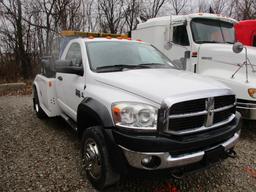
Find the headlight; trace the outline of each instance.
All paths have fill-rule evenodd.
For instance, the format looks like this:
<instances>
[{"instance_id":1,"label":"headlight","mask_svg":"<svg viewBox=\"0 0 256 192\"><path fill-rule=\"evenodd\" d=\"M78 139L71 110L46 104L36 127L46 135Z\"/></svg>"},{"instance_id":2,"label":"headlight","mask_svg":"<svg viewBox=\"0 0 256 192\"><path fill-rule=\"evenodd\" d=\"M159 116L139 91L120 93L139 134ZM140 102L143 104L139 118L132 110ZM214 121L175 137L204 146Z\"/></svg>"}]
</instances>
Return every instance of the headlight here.
<instances>
[{"instance_id":1,"label":"headlight","mask_svg":"<svg viewBox=\"0 0 256 192\"><path fill-rule=\"evenodd\" d=\"M157 108L154 107L146 104L129 102L121 102L119 103L114 103L112 106L112 112L114 121L116 125L121 127L133 129L154 130L156 130L157 120Z\"/></svg>"},{"instance_id":2,"label":"headlight","mask_svg":"<svg viewBox=\"0 0 256 192\"><path fill-rule=\"evenodd\" d=\"M251 97L256 99L256 89L254 88L250 88L249 90L248 88L248 93Z\"/></svg>"}]
</instances>

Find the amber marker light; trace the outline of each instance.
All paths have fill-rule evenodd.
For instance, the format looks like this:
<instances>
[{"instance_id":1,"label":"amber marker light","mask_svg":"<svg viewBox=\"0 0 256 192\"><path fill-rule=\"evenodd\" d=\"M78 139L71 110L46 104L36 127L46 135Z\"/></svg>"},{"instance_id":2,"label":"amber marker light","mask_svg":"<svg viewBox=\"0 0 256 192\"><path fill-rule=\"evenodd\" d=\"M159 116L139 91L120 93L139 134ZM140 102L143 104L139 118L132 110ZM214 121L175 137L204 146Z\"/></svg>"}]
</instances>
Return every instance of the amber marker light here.
<instances>
[{"instance_id":1,"label":"amber marker light","mask_svg":"<svg viewBox=\"0 0 256 192\"><path fill-rule=\"evenodd\" d=\"M251 95L249 96L256 99L256 88L249 88L248 90L248 94Z\"/></svg>"},{"instance_id":2,"label":"amber marker light","mask_svg":"<svg viewBox=\"0 0 256 192\"><path fill-rule=\"evenodd\" d=\"M118 107L114 107L112 110L114 120L117 122L120 122L121 118L120 113L120 109Z\"/></svg>"}]
</instances>

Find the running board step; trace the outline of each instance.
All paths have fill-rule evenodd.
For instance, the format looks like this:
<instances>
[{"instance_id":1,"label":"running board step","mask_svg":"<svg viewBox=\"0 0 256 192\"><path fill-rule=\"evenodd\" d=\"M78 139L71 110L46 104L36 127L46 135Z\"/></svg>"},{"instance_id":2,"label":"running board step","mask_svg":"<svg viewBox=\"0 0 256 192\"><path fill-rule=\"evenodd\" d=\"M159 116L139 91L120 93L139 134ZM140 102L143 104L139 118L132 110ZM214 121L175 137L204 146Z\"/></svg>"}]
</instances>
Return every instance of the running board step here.
<instances>
[{"instance_id":1,"label":"running board step","mask_svg":"<svg viewBox=\"0 0 256 192\"><path fill-rule=\"evenodd\" d=\"M64 114L61 114L61 116L71 127L74 131L77 131L77 126L75 122L75 120L74 122L71 118Z\"/></svg>"}]
</instances>

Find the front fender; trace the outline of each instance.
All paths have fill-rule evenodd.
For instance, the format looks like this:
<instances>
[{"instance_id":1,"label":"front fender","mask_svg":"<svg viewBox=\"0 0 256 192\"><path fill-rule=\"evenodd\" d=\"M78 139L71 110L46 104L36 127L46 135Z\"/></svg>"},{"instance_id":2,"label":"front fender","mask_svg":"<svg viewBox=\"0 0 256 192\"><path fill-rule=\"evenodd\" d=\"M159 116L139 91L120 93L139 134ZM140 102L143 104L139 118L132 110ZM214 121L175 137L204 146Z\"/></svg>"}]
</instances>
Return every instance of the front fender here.
<instances>
[{"instance_id":1,"label":"front fender","mask_svg":"<svg viewBox=\"0 0 256 192\"><path fill-rule=\"evenodd\" d=\"M85 98L79 105L78 107L77 116L78 131L80 132L84 129L90 127L88 126L100 125L104 127L105 128L109 128L114 126L114 125L111 114L109 112L106 106L104 105L100 102L92 98Z\"/></svg>"}]
</instances>

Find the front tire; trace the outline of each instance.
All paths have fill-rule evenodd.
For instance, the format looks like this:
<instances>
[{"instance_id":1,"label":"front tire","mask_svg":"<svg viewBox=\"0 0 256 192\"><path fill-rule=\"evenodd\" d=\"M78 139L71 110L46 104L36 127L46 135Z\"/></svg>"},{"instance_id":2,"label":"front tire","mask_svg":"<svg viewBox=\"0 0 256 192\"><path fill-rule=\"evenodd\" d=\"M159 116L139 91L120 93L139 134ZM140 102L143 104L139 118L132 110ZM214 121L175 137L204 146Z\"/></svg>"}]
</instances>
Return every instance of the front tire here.
<instances>
[{"instance_id":1,"label":"front tire","mask_svg":"<svg viewBox=\"0 0 256 192\"><path fill-rule=\"evenodd\" d=\"M46 118L46 114L45 113L40 106L40 104L38 94L36 88L34 91L34 96L33 101L34 109L36 113L36 116L40 119Z\"/></svg>"},{"instance_id":2,"label":"front tire","mask_svg":"<svg viewBox=\"0 0 256 192\"><path fill-rule=\"evenodd\" d=\"M120 175L114 172L112 168L109 160L109 156L106 145L105 141L104 136L101 130L104 128L95 126L96 127L91 127L85 130L83 135L82 144L82 153L83 163L86 173L87 177L90 181L94 188L101 190L108 186L109 186L119 181Z\"/></svg>"}]
</instances>

